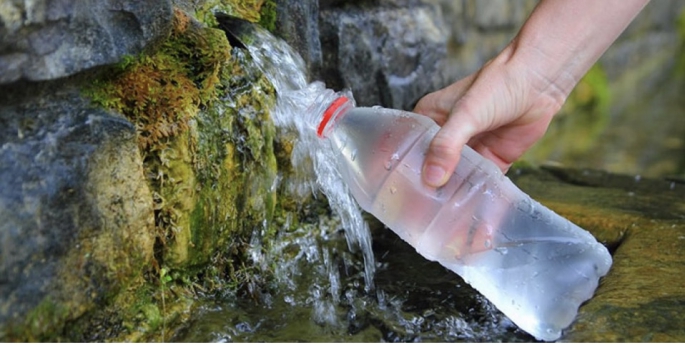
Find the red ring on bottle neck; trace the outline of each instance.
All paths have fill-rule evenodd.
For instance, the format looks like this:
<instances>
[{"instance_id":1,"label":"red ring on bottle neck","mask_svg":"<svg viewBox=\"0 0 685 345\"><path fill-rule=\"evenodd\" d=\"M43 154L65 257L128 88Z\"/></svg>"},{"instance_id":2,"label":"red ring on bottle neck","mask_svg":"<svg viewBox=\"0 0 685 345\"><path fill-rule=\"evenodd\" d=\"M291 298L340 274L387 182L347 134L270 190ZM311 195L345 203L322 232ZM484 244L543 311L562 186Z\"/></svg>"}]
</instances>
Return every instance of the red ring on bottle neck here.
<instances>
[{"instance_id":1,"label":"red ring on bottle neck","mask_svg":"<svg viewBox=\"0 0 685 345\"><path fill-rule=\"evenodd\" d=\"M323 132L326 126L333 116L338 110L342 105L349 101L348 97L342 96L333 101L330 106L326 109L324 113L321 121L317 129L317 136L323 139Z\"/></svg>"}]
</instances>

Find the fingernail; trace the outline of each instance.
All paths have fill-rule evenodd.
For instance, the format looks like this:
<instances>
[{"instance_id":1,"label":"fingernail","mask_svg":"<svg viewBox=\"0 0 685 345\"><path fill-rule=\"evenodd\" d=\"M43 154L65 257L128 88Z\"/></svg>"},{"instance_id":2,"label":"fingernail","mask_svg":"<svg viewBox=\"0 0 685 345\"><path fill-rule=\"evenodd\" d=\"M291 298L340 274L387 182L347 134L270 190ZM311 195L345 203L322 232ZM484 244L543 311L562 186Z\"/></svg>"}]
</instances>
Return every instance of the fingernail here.
<instances>
[{"instance_id":1,"label":"fingernail","mask_svg":"<svg viewBox=\"0 0 685 345\"><path fill-rule=\"evenodd\" d=\"M423 176L424 174L424 181L428 184L435 187L440 186L444 183L443 181L445 177L445 171L442 167L435 165L429 165L424 168Z\"/></svg>"}]
</instances>

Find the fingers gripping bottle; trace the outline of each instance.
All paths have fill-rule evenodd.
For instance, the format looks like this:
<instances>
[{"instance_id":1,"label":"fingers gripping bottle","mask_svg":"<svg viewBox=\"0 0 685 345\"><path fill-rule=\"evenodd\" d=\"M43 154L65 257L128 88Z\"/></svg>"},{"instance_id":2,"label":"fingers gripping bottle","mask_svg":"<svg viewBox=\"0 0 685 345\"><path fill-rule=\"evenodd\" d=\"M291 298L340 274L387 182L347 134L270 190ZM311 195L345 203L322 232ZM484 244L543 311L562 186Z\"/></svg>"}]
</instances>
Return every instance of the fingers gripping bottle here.
<instances>
[{"instance_id":1,"label":"fingers gripping bottle","mask_svg":"<svg viewBox=\"0 0 685 345\"><path fill-rule=\"evenodd\" d=\"M376 217L429 260L436 261L458 274L487 298L519 327L539 339L549 341L559 339L562 330L571 324L581 303L591 298L601 277L607 273L612 263L611 255L591 234L538 203L516 187L494 164L465 145L456 170L446 185L436 189L422 184L421 167L430 142L439 128L430 118L413 113L377 107L369 108L357 107L345 97L339 97L327 108L317 130L318 136L329 140L336 152L338 168L353 195L362 208Z\"/></svg>"}]
</instances>

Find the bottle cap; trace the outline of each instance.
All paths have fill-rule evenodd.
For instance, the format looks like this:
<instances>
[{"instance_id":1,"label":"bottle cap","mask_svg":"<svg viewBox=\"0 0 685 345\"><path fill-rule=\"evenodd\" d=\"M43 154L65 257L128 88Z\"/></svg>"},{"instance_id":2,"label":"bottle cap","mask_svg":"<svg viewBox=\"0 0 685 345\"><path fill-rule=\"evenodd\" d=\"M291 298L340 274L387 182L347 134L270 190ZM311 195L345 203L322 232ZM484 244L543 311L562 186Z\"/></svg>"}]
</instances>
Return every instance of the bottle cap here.
<instances>
[{"instance_id":1,"label":"bottle cap","mask_svg":"<svg viewBox=\"0 0 685 345\"><path fill-rule=\"evenodd\" d=\"M317 129L317 137L324 138L323 132L326 127L328 123L333 117L333 115L337 113L340 107L349 101L348 97L342 96L333 101L329 107L324 111L322 119Z\"/></svg>"}]
</instances>

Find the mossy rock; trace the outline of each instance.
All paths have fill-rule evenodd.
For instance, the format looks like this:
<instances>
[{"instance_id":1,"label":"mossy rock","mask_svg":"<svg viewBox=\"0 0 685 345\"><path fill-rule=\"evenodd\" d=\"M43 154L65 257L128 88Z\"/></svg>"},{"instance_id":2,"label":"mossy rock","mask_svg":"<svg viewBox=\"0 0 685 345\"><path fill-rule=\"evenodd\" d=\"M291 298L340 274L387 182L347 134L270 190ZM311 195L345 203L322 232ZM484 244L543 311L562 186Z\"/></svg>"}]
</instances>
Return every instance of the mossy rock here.
<instances>
[{"instance_id":1,"label":"mossy rock","mask_svg":"<svg viewBox=\"0 0 685 345\"><path fill-rule=\"evenodd\" d=\"M198 1L176 0L174 4L190 13L193 13L195 18L204 23L211 26L216 26L217 23L213 13L219 11L251 22L256 23L270 31L275 31L276 13L276 0L202 0Z\"/></svg>"},{"instance_id":2,"label":"mossy rock","mask_svg":"<svg viewBox=\"0 0 685 345\"><path fill-rule=\"evenodd\" d=\"M134 125L119 116L90 106L89 101L80 97L74 80L33 84L31 88L2 89L2 94L12 101L0 100L0 111L5 117L8 132L21 133L1 137L8 142L0 157L14 160L0 169L3 183L1 188L3 249L0 260L3 279L0 303L0 339L14 341L48 341L65 340L64 333L69 323L111 302L115 296L139 285L153 258L154 230L151 192L143 177L142 159L138 150Z\"/></svg>"},{"instance_id":3,"label":"mossy rock","mask_svg":"<svg viewBox=\"0 0 685 345\"><path fill-rule=\"evenodd\" d=\"M594 297L580 308L577 319L565 333L561 341L582 342L676 342L685 340L685 331L682 326L685 322L681 309L685 303L685 279L681 273L685 267L685 183L676 180L636 178L632 176L612 174L600 171L566 169L550 167L539 170L522 169L520 174L513 170L510 175L519 187L541 203L589 231L612 252L614 263L608 275L602 279Z\"/></svg>"},{"instance_id":4,"label":"mossy rock","mask_svg":"<svg viewBox=\"0 0 685 345\"><path fill-rule=\"evenodd\" d=\"M252 279L247 252L251 237L272 236L276 228L275 216L284 212L282 207L290 207L287 198L279 199L274 188L279 169L288 170L288 159L275 157L276 130L268 112L276 101L273 88L244 51L232 50L224 32L201 24L177 7L171 36L152 54L127 59L83 90L96 104L120 112L137 127L139 148L144 159L144 172L153 195L156 236L154 259L140 286L129 293L116 296L116 302L79 323L77 329L91 329L105 319L111 326L81 340L118 339L122 341L165 341L188 315L196 295L239 288ZM288 147L289 143L280 141L278 147Z\"/></svg>"}]
</instances>

